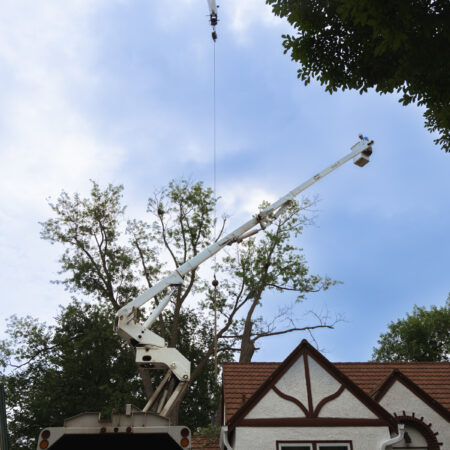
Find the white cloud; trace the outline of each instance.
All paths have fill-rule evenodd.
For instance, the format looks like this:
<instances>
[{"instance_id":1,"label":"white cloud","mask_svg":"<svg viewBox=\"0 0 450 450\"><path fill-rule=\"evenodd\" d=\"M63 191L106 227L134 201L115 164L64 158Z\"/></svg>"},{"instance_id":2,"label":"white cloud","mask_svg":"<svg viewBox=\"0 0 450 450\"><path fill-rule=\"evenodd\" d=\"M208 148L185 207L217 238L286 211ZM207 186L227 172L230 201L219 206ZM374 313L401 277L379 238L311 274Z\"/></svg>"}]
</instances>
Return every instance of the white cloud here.
<instances>
[{"instance_id":1,"label":"white cloud","mask_svg":"<svg viewBox=\"0 0 450 450\"><path fill-rule=\"evenodd\" d=\"M223 4L223 8L219 9L219 14L223 11L228 18L222 22L229 23L230 30L235 33L239 41L244 42L248 40L250 34L252 34L255 27L276 27L283 26L284 22L274 15L270 6L265 3L265 0L230 0Z\"/></svg>"},{"instance_id":2,"label":"white cloud","mask_svg":"<svg viewBox=\"0 0 450 450\"><path fill-rule=\"evenodd\" d=\"M249 217L257 213L259 205L264 201L274 202L278 198L276 194L262 187L254 180L239 181L233 180L229 180L231 181L221 186L221 193L223 193L220 203L221 203L220 210L227 215L231 214L233 218L246 215Z\"/></svg>"},{"instance_id":3,"label":"white cloud","mask_svg":"<svg viewBox=\"0 0 450 450\"><path fill-rule=\"evenodd\" d=\"M206 17L209 10L206 1L190 0L177 0L175 1L161 1L151 2L150 9L151 7L152 14L156 15L156 21L159 27L164 30L168 30L173 29L174 26L180 26L184 24L188 18L189 15L195 13L196 11L200 14L203 13Z\"/></svg>"},{"instance_id":4,"label":"white cloud","mask_svg":"<svg viewBox=\"0 0 450 450\"><path fill-rule=\"evenodd\" d=\"M83 107L81 99L90 97L98 82L92 67L96 54L96 39L90 27L90 20L106 2L85 0L58 2L44 0L37 2L15 0L3 3L0 18L0 64L2 71L0 78L2 85L0 111L0 256L2 295L4 301L1 312L2 319L14 313L53 317L59 304L69 297L47 282L56 277L56 250L39 240L39 221L49 215L45 197L56 195L64 188L70 191L86 188L91 177L107 180L114 173L123 157L123 150L97 135L87 109Z\"/></svg>"},{"instance_id":5,"label":"white cloud","mask_svg":"<svg viewBox=\"0 0 450 450\"><path fill-rule=\"evenodd\" d=\"M89 17L102 2L95 3L84 1L57 3L50 2L14 2L2 8L2 17L0 24L0 61L5 70L4 84L8 86L1 109L4 132L0 132L1 158L0 200L4 209L10 203L19 208L29 204L35 208L36 202L64 186L68 189L75 189L81 180L89 178L93 171L111 172L121 159L121 148L111 148L97 137L85 113L76 104L77 94L87 96L95 88L96 80L90 67L95 51L95 41L87 25Z\"/></svg>"}]
</instances>

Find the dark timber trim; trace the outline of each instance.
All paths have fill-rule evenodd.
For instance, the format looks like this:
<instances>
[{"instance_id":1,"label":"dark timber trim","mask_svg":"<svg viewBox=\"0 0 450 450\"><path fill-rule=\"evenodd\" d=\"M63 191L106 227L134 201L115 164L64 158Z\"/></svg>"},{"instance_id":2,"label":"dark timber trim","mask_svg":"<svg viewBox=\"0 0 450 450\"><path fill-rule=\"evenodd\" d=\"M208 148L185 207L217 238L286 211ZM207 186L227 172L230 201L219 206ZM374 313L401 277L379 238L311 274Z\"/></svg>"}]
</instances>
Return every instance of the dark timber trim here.
<instances>
[{"instance_id":1,"label":"dark timber trim","mask_svg":"<svg viewBox=\"0 0 450 450\"><path fill-rule=\"evenodd\" d=\"M343 373L305 340L302 340L298 347L283 361L257 390L239 409L228 422L230 433L238 426L250 426L249 423L262 423L267 420L273 423L285 423L296 424L288 426L331 426L329 425L321 425L325 420L328 424L333 423L337 426L355 426L380 425L389 426L391 430L397 432L397 423L390 413L382 407L353 382ZM301 356L304 356L305 368L305 375L308 393L308 415L298 403L294 402L305 412L306 418L259 419L244 419L251 410L270 390L274 388L279 379L288 371ZM314 417L314 412L318 415L323 406L328 402L339 396L346 389L361 401L378 419L367 419L355 418L350 419ZM310 357L342 385L333 395L327 397L317 405L316 412L312 408L313 404L310 385L308 357ZM278 390L273 389L278 394L289 395ZM362 423L366 425L357 425Z\"/></svg>"}]
</instances>

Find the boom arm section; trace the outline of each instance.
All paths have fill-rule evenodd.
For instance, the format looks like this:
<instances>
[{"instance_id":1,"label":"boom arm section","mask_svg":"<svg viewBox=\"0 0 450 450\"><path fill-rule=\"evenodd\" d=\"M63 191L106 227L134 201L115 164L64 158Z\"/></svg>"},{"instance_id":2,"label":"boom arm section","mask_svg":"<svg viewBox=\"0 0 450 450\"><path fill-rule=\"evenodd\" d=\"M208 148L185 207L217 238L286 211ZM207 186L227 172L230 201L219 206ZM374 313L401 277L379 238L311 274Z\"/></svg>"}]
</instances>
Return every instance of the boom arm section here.
<instances>
[{"instance_id":1,"label":"boom arm section","mask_svg":"<svg viewBox=\"0 0 450 450\"><path fill-rule=\"evenodd\" d=\"M225 247L234 243L240 242L264 229L283 213L299 194L324 177L353 158L355 164L361 167L368 163L372 150L373 141L360 136L361 140L351 148L351 152L327 168L312 177L260 212L251 219L202 251L179 267L169 275L141 294L118 311L115 320L115 331L122 337L136 346L136 363L155 369L168 368L180 382L188 382L190 377L190 362L175 349L167 347L167 343L159 336L148 330L168 304L172 295L178 286L182 284L185 276ZM162 299L143 324L136 322L137 310L169 287L169 293Z\"/></svg>"}]
</instances>

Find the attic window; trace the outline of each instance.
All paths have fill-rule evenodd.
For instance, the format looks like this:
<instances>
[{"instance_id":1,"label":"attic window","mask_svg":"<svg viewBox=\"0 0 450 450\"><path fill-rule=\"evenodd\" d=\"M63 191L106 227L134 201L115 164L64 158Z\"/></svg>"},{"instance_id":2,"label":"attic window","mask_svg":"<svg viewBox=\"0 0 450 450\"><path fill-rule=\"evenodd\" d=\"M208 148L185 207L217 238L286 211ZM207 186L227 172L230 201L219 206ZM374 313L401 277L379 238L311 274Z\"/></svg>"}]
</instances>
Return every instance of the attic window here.
<instances>
[{"instance_id":1,"label":"attic window","mask_svg":"<svg viewBox=\"0 0 450 450\"><path fill-rule=\"evenodd\" d=\"M299 444L282 444L280 448L280 450L312 450L312 446L308 444L309 445Z\"/></svg>"},{"instance_id":2,"label":"attic window","mask_svg":"<svg viewBox=\"0 0 450 450\"><path fill-rule=\"evenodd\" d=\"M349 450L349 449L348 445L344 444L346 445L338 444L340 445L324 444L319 444L318 446L318 450Z\"/></svg>"},{"instance_id":3,"label":"attic window","mask_svg":"<svg viewBox=\"0 0 450 450\"><path fill-rule=\"evenodd\" d=\"M316 441L306 442L297 442L289 442L279 443L278 450L350 450L350 444L341 442L337 443L329 442L320 442Z\"/></svg>"}]
</instances>

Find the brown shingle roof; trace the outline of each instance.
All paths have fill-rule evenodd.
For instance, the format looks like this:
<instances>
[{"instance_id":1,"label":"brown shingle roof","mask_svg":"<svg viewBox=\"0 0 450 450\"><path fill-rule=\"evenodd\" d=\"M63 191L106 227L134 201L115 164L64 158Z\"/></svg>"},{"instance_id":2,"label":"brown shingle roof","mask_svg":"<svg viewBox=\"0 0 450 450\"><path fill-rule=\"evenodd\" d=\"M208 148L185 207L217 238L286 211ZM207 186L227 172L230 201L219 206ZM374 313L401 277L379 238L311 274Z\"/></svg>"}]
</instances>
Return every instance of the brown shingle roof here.
<instances>
[{"instance_id":1,"label":"brown shingle roof","mask_svg":"<svg viewBox=\"0 0 450 450\"><path fill-rule=\"evenodd\" d=\"M334 363L337 367L365 391L372 395L395 368L405 375L425 392L436 400L449 411L450 409L450 362L421 362L399 363L377 363L370 362L366 363Z\"/></svg>"},{"instance_id":2,"label":"brown shingle roof","mask_svg":"<svg viewBox=\"0 0 450 450\"><path fill-rule=\"evenodd\" d=\"M409 363L378 363L369 362L365 363L333 363L340 370L369 395L373 394L394 369L398 369L422 389L447 409L450 410L450 363L417 362ZM263 382L270 376L281 363L223 363L223 380L224 398L226 405L226 423L237 411L256 391Z\"/></svg>"},{"instance_id":3,"label":"brown shingle roof","mask_svg":"<svg viewBox=\"0 0 450 450\"><path fill-rule=\"evenodd\" d=\"M244 403L248 400L279 365L281 363L223 363L223 384L224 398L226 406L226 423L231 418Z\"/></svg>"},{"instance_id":4,"label":"brown shingle roof","mask_svg":"<svg viewBox=\"0 0 450 450\"><path fill-rule=\"evenodd\" d=\"M196 436L192 436L191 443L191 450L219 450L219 437L215 436L210 436L198 435Z\"/></svg>"}]
</instances>

